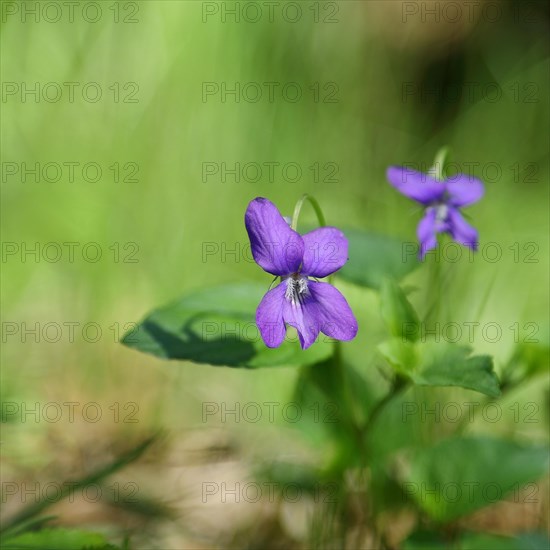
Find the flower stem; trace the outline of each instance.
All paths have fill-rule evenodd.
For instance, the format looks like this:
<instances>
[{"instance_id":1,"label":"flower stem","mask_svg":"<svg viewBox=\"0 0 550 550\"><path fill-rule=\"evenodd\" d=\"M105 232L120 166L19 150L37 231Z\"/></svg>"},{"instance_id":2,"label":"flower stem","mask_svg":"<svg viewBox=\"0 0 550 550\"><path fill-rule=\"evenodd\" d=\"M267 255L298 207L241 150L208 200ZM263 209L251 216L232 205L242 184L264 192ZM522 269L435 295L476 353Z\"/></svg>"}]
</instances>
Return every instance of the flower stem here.
<instances>
[{"instance_id":1,"label":"flower stem","mask_svg":"<svg viewBox=\"0 0 550 550\"><path fill-rule=\"evenodd\" d=\"M320 226L325 226L326 224L325 218L321 208L317 200L313 197L305 193L297 202L294 211L291 226L292 229L296 231L298 224L298 220L302 206L306 200L310 202L315 211Z\"/></svg>"},{"instance_id":2,"label":"flower stem","mask_svg":"<svg viewBox=\"0 0 550 550\"><path fill-rule=\"evenodd\" d=\"M368 418L363 428L363 433L367 434L371 431L372 427L380 414L393 399L399 394L405 391L411 384L408 380L401 376L397 375L396 376L389 391L381 400L377 402L371 410Z\"/></svg>"},{"instance_id":3,"label":"flower stem","mask_svg":"<svg viewBox=\"0 0 550 550\"><path fill-rule=\"evenodd\" d=\"M450 147L446 146L438 150L435 158L434 163L433 169L435 178L439 181L444 181L447 176L447 167L449 163L450 155Z\"/></svg>"}]
</instances>

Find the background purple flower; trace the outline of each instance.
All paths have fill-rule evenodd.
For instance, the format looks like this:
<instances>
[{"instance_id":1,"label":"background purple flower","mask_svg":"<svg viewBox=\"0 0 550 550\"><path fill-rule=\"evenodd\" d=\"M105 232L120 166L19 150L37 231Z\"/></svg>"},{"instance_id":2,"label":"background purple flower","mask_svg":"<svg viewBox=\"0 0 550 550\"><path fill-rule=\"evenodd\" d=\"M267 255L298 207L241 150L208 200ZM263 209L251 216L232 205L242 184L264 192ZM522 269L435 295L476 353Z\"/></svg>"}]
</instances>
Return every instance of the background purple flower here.
<instances>
[{"instance_id":1,"label":"background purple flower","mask_svg":"<svg viewBox=\"0 0 550 550\"><path fill-rule=\"evenodd\" d=\"M256 313L256 321L265 344L269 347L278 347L286 335L286 323L297 330L302 348L306 349L314 342L320 332L339 340L350 340L354 338L358 329L356 320L346 300L338 290L328 283L313 281L310 277L323 278L340 269L348 260L348 244L343 232L333 227L321 227L302 236L293 230L281 215L273 203L264 198L257 198L250 202L245 215L245 224L250 239L253 258L268 273L281 277L281 282L274 288L268 291L260 303Z\"/></svg>"},{"instance_id":2,"label":"background purple flower","mask_svg":"<svg viewBox=\"0 0 550 550\"><path fill-rule=\"evenodd\" d=\"M460 212L460 208L475 203L483 196L484 186L480 180L463 174L458 174L444 181L440 181L427 174L403 167L390 167L387 171L387 178L391 185L398 189L401 193L425 206L425 217L418 223L417 234L420 244L420 259L424 258L426 253L437 246L437 233L447 233L457 242L476 251L478 244L478 234L476 229L467 223Z\"/></svg>"}]
</instances>

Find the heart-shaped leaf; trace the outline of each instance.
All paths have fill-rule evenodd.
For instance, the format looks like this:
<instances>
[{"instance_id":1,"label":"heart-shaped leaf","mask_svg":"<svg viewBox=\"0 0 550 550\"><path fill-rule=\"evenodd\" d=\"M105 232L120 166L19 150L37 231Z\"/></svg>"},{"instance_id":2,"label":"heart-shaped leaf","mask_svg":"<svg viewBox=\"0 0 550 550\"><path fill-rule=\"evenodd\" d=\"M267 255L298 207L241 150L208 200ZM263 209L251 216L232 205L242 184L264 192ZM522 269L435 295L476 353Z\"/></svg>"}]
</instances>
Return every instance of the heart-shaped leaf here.
<instances>
[{"instance_id":1,"label":"heart-shaped leaf","mask_svg":"<svg viewBox=\"0 0 550 550\"><path fill-rule=\"evenodd\" d=\"M479 437L446 439L429 448L417 450L412 458L410 470L404 477L403 492L414 500L435 520L444 522L452 520L508 497L518 502L524 502L528 499L541 499L543 488L537 484L538 480L548 473L549 453L547 447L535 446L523 446L511 441Z\"/></svg>"},{"instance_id":2,"label":"heart-shaped leaf","mask_svg":"<svg viewBox=\"0 0 550 550\"><path fill-rule=\"evenodd\" d=\"M247 283L217 287L199 291L151 312L137 327L124 336L123 343L129 347L163 358L220 366L255 368L275 366L297 366L315 363L330 356L333 347L331 339L321 334L316 342L306 350L302 350L296 337L287 336L286 340L278 349L267 348L262 340L255 322L255 310L268 288L264 285Z\"/></svg>"},{"instance_id":3,"label":"heart-shaped leaf","mask_svg":"<svg viewBox=\"0 0 550 550\"><path fill-rule=\"evenodd\" d=\"M456 386L477 391L492 397L498 397L501 393L497 376L494 372L492 358L486 355L470 356L471 348L446 342L412 342L399 338L393 338L379 345L378 349L387 360L399 373L404 374L415 384L426 386Z\"/></svg>"},{"instance_id":4,"label":"heart-shaped leaf","mask_svg":"<svg viewBox=\"0 0 550 550\"><path fill-rule=\"evenodd\" d=\"M397 281L420 265L417 255L418 247L412 243L407 243L395 238L385 235L377 234L355 229L343 229L349 244L349 260L346 264L338 273L342 278L362 286L378 289L386 278L391 278Z\"/></svg>"}]
</instances>

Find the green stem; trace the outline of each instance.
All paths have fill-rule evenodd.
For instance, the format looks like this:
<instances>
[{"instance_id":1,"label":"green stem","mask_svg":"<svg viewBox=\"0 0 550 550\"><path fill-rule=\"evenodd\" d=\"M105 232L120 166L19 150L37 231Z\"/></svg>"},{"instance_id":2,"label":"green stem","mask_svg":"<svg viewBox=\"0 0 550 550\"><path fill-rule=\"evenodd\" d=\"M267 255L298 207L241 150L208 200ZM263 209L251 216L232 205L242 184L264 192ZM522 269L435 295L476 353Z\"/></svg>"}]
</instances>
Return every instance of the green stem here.
<instances>
[{"instance_id":1,"label":"green stem","mask_svg":"<svg viewBox=\"0 0 550 550\"><path fill-rule=\"evenodd\" d=\"M447 146L440 148L436 155L434 162L433 171L434 169L434 175L437 180L442 181L446 179L447 171L447 165L449 164L450 154L450 147Z\"/></svg>"},{"instance_id":2,"label":"green stem","mask_svg":"<svg viewBox=\"0 0 550 550\"><path fill-rule=\"evenodd\" d=\"M342 351L342 345L341 341L336 341L334 344L333 363L335 369L339 375L338 381L341 387L336 389L336 393L340 389L340 395L346 404L347 402L350 421L357 436L360 435L360 428L357 419L357 403L354 397L349 376L344 363Z\"/></svg>"},{"instance_id":3,"label":"green stem","mask_svg":"<svg viewBox=\"0 0 550 550\"><path fill-rule=\"evenodd\" d=\"M377 402L370 412L368 419L361 431L366 435L370 430L381 413L392 400L400 393L409 387L411 384L407 379L396 375L390 390L381 400Z\"/></svg>"},{"instance_id":4,"label":"green stem","mask_svg":"<svg viewBox=\"0 0 550 550\"><path fill-rule=\"evenodd\" d=\"M325 218L321 208L317 200L313 197L305 193L299 200L296 204L293 215L291 226L292 229L296 231L298 224L298 220L302 206L306 200L310 202L315 211L320 226L326 226Z\"/></svg>"},{"instance_id":5,"label":"green stem","mask_svg":"<svg viewBox=\"0 0 550 550\"><path fill-rule=\"evenodd\" d=\"M434 257L430 258L428 278L428 284L426 287L426 303L428 306L424 316L424 322L427 324L433 321L434 322L440 321L442 294L443 294L442 273L442 264L441 248L443 245L442 236L438 234L438 240L437 249L434 253Z\"/></svg>"}]
</instances>

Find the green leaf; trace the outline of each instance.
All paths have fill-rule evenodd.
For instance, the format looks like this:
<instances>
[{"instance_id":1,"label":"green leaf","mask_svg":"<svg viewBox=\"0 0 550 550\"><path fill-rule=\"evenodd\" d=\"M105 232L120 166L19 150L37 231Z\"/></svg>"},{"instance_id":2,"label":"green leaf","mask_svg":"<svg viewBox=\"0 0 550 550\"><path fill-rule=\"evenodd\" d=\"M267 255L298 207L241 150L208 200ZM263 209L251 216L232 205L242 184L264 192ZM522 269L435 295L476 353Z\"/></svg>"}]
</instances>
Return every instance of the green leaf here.
<instances>
[{"instance_id":1,"label":"green leaf","mask_svg":"<svg viewBox=\"0 0 550 550\"><path fill-rule=\"evenodd\" d=\"M393 338L380 344L378 348L381 353L397 371L406 375L415 384L425 386L455 386L473 390L492 397L498 397L501 393L497 376L494 372L492 360L490 356L483 355L468 357L472 351L470 347L444 342L439 343L429 342L421 342L411 343L397 338Z\"/></svg>"},{"instance_id":2,"label":"green leaf","mask_svg":"<svg viewBox=\"0 0 550 550\"><path fill-rule=\"evenodd\" d=\"M525 489L538 494L540 499L541 489L535 482L547 473L549 455L547 447L525 447L511 441L477 437L445 439L429 449L419 449L413 457L409 473L405 477L403 488L405 494L411 497L435 520L445 522L453 520L511 495L517 501L522 498L521 491ZM532 487L526 484L533 483Z\"/></svg>"},{"instance_id":3,"label":"green leaf","mask_svg":"<svg viewBox=\"0 0 550 550\"><path fill-rule=\"evenodd\" d=\"M550 548L550 540L547 534L541 531L539 532L532 532L522 533L515 538L518 542L515 550L541 550Z\"/></svg>"},{"instance_id":4,"label":"green leaf","mask_svg":"<svg viewBox=\"0 0 550 550\"><path fill-rule=\"evenodd\" d=\"M58 528L52 528L34 532L28 532L3 541L2 548L6 550L24 549L57 550L71 550L84 549L88 550L111 549L116 550L117 547L110 545L103 535L96 533L77 530Z\"/></svg>"},{"instance_id":5,"label":"green leaf","mask_svg":"<svg viewBox=\"0 0 550 550\"><path fill-rule=\"evenodd\" d=\"M423 530L414 532L402 543L402 550L447 550L448 546L442 536L438 533Z\"/></svg>"},{"instance_id":6,"label":"green leaf","mask_svg":"<svg viewBox=\"0 0 550 550\"><path fill-rule=\"evenodd\" d=\"M403 550L447 550L452 547L455 550L539 550L549 549L549 542L547 537L541 533L526 533L514 537L502 536L484 533L464 533L458 540L450 541L441 534L427 531L417 531L412 534L404 541L402 546Z\"/></svg>"},{"instance_id":7,"label":"green leaf","mask_svg":"<svg viewBox=\"0 0 550 550\"><path fill-rule=\"evenodd\" d=\"M424 344L423 351L422 368L411 376L415 384L431 386L456 386L477 391L491 397L496 397L500 395L499 381L493 369L492 357L485 355L468 357L472 351L470 347L456 345L449 343L440 344Z\"/></svg>"},{"instance_id":8,"label":"green leaf","mask_svg":"<svg viewBox=\"0 0 550 550\"><path fill-rule=\"evenodd\" d=\"M378 349L384 357L393 367L396 371L405 375L412 379L414 371L419 363L419 356L420 346L408 341L404 341L400 338L392 338L379 344Z\"/></svg>"},{"instance_id":9,"label":"green leaf","mask_svg":"<svg viewBox=\"0 0 550 550\"><path fill-rule=\"evenodd\" d=\"M516 386L525 381L547 372L550 353L550 345L549 340L550 328L547 323L530 323L530 330L536 329L536 333L528 338L533 342L519 343L517 344L511 357L503 369L502 375L503 383L507 386Z\"/></svg>"},{"instance_id":10,"label":"green leaf","mask_svg":"<svg viewBox=\"0 0 550 550\"><path fill-rule=\"evenodd\" d=\"M121 342L127 346L164 359L185 360L208 365L253 368L276 366L298 366L312 364L328 357L333 351L332 341L321 333L317 342L306 350L302 350L297 338L284 342L278 349L267 348L262 340L255 322L255 311L269 285L246 283L204 289L151 312L136 329L126 334Z\"/></svg>"},{"instance_id":11,"label":"green leaf","mask_svg":"<svg viewBox=\"0 0 550 550\"><path fill-rule=\"evenodd\" d=\"M391 278L399 280L420 265L417 255L417 247L388 236L371 233L355 229L345 229L344 231L349 243L349 260L346 264L337 274L344 279L362 286L378 289L386 278Z\"/></svg>"},{"instance_id":12,"label":"green leaf","mask_svg":"<svg viewBox=\"0 0 550 550\"><path fill-rule=\"evenodd\" d=\"M531 546L529 539L520 537L508 537L482 533L468 533L461 538L459 546L459 550L478 550L482 548L484 550L540 550L544 548L548 548L548 540L545 545L535 546Z\"/></svg>"},{"instance_id":13,"label":"green leaf","mask_svg":"<svg viewBox=\"0 0 550 550\"><path fill-rule=\"evenodd\" d=\"M420 322L415 310L406 297L403 291L396 282L391 279L385 279L381 285L380 292L381 315L391 334L396 337L406 339L414 342L419 338L420 330Z\"/></svg>"}]
</instances>

